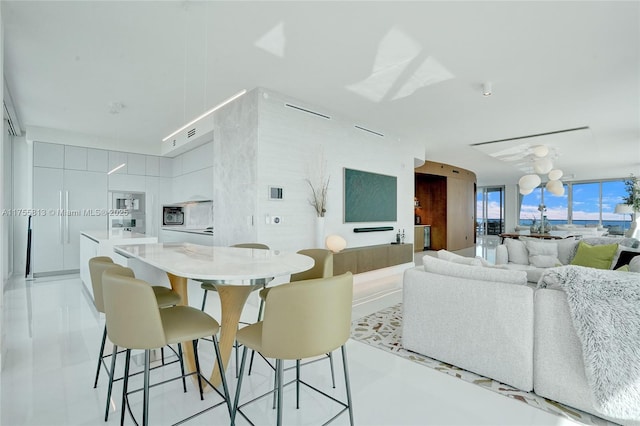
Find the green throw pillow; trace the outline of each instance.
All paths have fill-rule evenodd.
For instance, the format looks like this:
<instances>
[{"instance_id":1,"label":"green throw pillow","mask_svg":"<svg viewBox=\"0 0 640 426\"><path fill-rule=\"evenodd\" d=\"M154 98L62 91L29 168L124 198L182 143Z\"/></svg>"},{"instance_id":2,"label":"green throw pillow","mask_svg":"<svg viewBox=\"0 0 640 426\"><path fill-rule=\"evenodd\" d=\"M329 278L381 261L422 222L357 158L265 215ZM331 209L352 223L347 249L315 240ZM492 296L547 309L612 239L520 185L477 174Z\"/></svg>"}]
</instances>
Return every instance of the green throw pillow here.
<instances>
[{"instance_id":1,"label":"green throw pillow","mask_svg":"<svg viewBox=\"0 0 640 426\"><path fill-rule=\"evenodd\" d=\"M626 265L624 265L614 270L618 271L629 272L630 272L630 269L628 264Z\"/></svg>"},{"instance_id":2,"label":"green throw pillow","mask_svg":"<svg viewBox=\"0 0 640 426\"><path fill-rule=\"evenodd\" d=\"M581 241L578 246L576 254L570 264L574 265L597 268L598 269L610 269L613 258L617 252L618 244L597 245L593 246Z\"/></svg>"}]
</instances>

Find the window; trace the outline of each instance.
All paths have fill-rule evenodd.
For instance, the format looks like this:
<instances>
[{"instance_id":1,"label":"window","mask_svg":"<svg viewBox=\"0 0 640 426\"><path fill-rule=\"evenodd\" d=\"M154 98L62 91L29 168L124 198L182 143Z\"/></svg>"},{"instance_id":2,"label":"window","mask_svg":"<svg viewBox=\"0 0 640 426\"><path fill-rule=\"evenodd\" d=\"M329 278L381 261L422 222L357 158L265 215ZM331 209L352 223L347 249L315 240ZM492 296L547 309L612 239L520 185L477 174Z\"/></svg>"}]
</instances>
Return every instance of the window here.
<instances>
[{"instance_id":1,"label":"window","mask_svg":"<svg viewBox=\"0 0 640 426\"><path fill-rule=\"evenodd\" d=\"M561 196L556 196L550 193L542 186L538 187L530 194L521 197L519 220L520 225L526 226L531 225L534 218L537 223L540 219L540 213L537 206L542 203L547 207L546 215L551 225L570 223L578 225L601 225L608 228L612 234L621 233L625 228L624 216L615 213L615 205L621 203L625 194L624 179L603 181L577 182L565 184L565 194Z\"/></svg>"},{"instance_id":2,"label":"window","mask_svg":"<svg viewBox=\"0 0 640 426\"><path fill-rule=\"evenodd\" d=\"M600 182L593 182L589 183L576 183L572 185L572 223L579 225L596 224L600 224Z\"/></svg>"},{"instance_id":3,"label":"window","mask_svg":"<svg viewBox=\"0 0 640 426\"><path fill-rule=\"evenodd\" d=\"M624 181L607 181L602 183L602 200L601 204L602 208L602 225L609 229L610 234L622 235L625 230L629 229L631 217L627 214L626 218L629 222L625 221L625 216L615 213L615 209L616 205L622 203L626 193Z\"/></svg>"},{"instance_id":4,"label":"window","mask_svg":"<svg viewBox=\"0 0 640 426\"><path fill-rule=\"evenodd\" d=\"M543 197L544 203L547 208L546 214L550 225L567 224L569 220L568 184L564 184L564 194L560 196L551 193L545 189L543 191Z\"/></svg>"},{"instance_id":5,"label":"window","mask_svg":"<svg viewBox=\"0 0 640 426\"><path fill-rule=\"evenodd\" d=\"M534 189L534 191L527 195L521 196L521 200L520 211L519 219L520 225L532 225L534 221L538 222L540 219L540 212L538 211L538 207L542 202L542 192L541 187Z\"/></svg>"},{"instance_id":6,"label":"window","mask_svg":"<svg viewBox=\"0 0 640 426\"><path fill-rule=\"evenodd\" d=\"M498 235L504 231L504 187L484 187L477 190L476 210L477 226L477 233L480 235Z\"/></svg>"}]
</instances>

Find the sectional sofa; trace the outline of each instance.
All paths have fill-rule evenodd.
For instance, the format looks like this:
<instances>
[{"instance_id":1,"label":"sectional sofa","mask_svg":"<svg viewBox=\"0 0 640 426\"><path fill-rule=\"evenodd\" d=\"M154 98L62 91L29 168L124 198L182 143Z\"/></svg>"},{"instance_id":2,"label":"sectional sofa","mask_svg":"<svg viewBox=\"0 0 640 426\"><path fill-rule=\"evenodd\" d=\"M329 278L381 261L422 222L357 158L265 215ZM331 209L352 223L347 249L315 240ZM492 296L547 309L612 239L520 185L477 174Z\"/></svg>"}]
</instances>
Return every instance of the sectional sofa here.
<instances>
[{"instance_id":1,"label":"sectional sofa","mask_svg":"<svg viewBox=\"0 0 640 426\"><path fill-rule=\"evenodd\" d=\"M621 237L592 237L579 239L574 237L554 240L543 240L526 236L522 236L517 239L506 238L502 243L496 247L496 257L495 264L511 270L517 270L524 271L527 275L527 282L537 283L542 275L546 268L562 265L567 265L572 263L581 242L591 247L618 245L609 262L608 269L615 269L620 266L618 261L624 252L623 258L626 259L630 253L640 253L640 243L637 239ZM587 262L581 266L590 266Z\"/></svg>"},{"instance_id":2,"label":"sectional sofa","mask_svg":"<svg viewBox=\"0 0 640 426\"><path fill-rule=\"evenodd\" d=\"M572 323L565 292L557 288L536 288L535 284L528 282L526 271L482 266L480 259L439 259L432 256L424 256L423 264L404 272L402 344L404 348L498 381L525 391L533 391L539 395L623 425L640 426L640 418L624 419L605 416L596 409L585 373L581 344Z\"/></svg>"}]
</instances>

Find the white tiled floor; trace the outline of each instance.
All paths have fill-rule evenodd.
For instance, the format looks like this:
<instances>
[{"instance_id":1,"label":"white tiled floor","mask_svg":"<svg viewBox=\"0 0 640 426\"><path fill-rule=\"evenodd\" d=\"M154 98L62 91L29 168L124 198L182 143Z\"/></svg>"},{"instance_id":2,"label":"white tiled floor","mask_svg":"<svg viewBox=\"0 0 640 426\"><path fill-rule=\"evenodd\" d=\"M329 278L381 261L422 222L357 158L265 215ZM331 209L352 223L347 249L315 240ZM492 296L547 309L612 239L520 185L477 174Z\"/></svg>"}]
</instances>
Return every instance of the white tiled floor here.
<instances>
[{"instance_id":1,"label":"white tiled floor","mask_svg":"<svg viewBox=\"0 0 640 426\"><path fill-rule=\"evenodd\" d=\"M5 293L3 359L1 382L2 403L0 425L102 425L106 391L106 374L102 375L97 389L92 389L95 366L104 319L96 312L78 277L64 277L55 279L28 281L18 279L11 282ZM569 421L361 343L349 340L347 346L356 425L561 425ZM199 400L196 387L188 381L188 392L183 394L179 381L153 388L151 394L151 425L171 424L218 401L214 392L206 393L204 403ZM295 389L291 385L285 392L284 424L294 425L321 424L338 411L336 404L303 390L300 410L295 409ZM397 281L370 286L358 285L353 313L354 319L398 302L403 297ZM303 378L340 398L344 397L340 351L333 354L336 360L337 390L330 389L329 362L319 361L303 368ZM252 375L243 383L243 391L255 393L267 389L272 381L272 373L263 360L257 360ZM271 399L267 398L244 410L257 425L275 424L275 411L271 409ZM221 407L195 418L188 424L229 425L228 413ZM119 423L121 382L116 383L108 424ZM210 371L213 358L206 342L200 342L203 370ZM176 365L153 371L152 381L175 374L178 369ZM210 295L208 311L219 319L216 296ZM199 288L194 285L190 292L191 304L197 304L201 296ZM248 320L255 318L255 305L250 302L242 316ZM231 389L235 389L233 360L227 373ZM141 407L137 396L132 399L134 412L139 413ZM346 413L333 424L349 424ZM132 386L139 386L140 378L132 379ZM134 424L127 415L125 424ZM247 424L242 418L236 424Z\"/></svg>"}]
</instances>

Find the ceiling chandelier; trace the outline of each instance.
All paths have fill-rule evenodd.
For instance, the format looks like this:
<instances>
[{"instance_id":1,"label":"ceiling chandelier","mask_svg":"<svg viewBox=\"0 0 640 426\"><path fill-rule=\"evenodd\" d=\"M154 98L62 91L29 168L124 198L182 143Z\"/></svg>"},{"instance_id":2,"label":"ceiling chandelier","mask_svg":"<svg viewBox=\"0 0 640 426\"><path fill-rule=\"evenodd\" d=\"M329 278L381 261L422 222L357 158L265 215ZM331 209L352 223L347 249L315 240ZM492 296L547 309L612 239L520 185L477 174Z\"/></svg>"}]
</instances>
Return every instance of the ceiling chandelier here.
<instances>
[{"instance_id":1,"label":"ceiling chandelier","mask_svg":"<svg viewBox=\"0 0 640 426\"><path fill-rule=\"evenodd\" d=\"M539 175L545 175L548 179L545 188L551 193L558 196L564 195L565 190L561 178L563 174L562 170L554 169L555 152L553 152L545 145L536 145L531 150L530 160L532 163L533 173L528 174L521 177L518 182L520 194L525 195L529 194L542 183L542 179Z\"/></svg>"}]
</instances>

